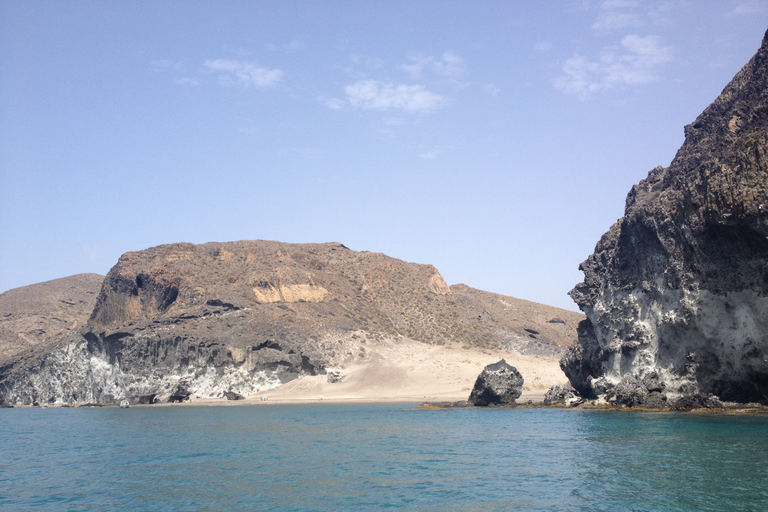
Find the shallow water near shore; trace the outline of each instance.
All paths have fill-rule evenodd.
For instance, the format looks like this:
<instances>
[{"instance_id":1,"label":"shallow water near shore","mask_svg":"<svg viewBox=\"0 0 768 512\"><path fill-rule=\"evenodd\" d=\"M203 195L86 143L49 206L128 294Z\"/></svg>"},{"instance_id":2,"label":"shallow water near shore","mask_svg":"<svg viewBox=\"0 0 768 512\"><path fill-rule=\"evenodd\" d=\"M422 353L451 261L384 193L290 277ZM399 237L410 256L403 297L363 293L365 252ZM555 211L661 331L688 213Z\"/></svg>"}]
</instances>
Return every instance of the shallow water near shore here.
<instances>
[{"instance_id":1,"label":"shallow water near shore","mask_svg":"<svg viewBox=\"0 0 768 512\"><path fill-rule=\"evenodd\" d=\"M485 409L415 410L408 404L309 404L280 406L38 409L0 410L0 510L44 510L215 511L234 510L378 510L387 508L421 510L635 510L639 511L768 510L768 416L552 409Z\"/></svg>"}]
</instances>

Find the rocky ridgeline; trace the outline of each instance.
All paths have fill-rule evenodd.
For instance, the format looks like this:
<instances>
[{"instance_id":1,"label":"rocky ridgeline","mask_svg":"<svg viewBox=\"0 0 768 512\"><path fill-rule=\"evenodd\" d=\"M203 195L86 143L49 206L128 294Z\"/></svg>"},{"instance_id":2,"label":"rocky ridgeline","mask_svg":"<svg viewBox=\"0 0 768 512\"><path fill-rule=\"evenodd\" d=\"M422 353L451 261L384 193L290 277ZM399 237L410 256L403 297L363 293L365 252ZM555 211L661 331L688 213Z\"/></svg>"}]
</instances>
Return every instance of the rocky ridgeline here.
<instances>
[{"instance_id":1,"label":"rocky ridgeline","mask_svg":"<svg viewBox=\"0 0 768 512\"><path fill-rule=\"evenodd\" d=\"M579 327L579 341L560 363L575 388L587 398L600 397L618 405L663 407L681 403L692 405L724 401L768 403L768 154L768 33L759 51L694 123L685 127L685 142L668 168L654 168L627 196L625 214L600 240L594 252L581 266L585 279L570 294L588 317Z\"/></svg>"},{"instance_id":2,"label":"rocky ridgeline","mask_svg":"<svg viewBox=\"0 0 768 512\"><path fill-rule=\"evenodd\" d=\"M80 274L17 288L0 294L0 365L6 360L17 354L27 351L55 336L84 326L93 310L104 276L96 274Z\"/></svg>"},{"instance_id":3,"label":"rocky ridgeline","mask_svg":"<svg viewBox=\"0 0 768 512\"><path fill-rule=\"evenodd\" d=\"M165 245L123 255L106 277L86 326L51 338L6 360L0 367L0 399L15 405L54 401L112 403L124 397L143 402L182 399L191 394L205 397L244 396L270 389L299 376L322 374L363 359L378 342L391 342L407 338L430 344L460 343L465 346L512 349L522 353L559 357L575 338L575 328L582 315L461 286L448 287L434 266L408 263L381 254L352 251L340 244L286 244L264 240L222 243Z\"/></svg>"}]
</instances>

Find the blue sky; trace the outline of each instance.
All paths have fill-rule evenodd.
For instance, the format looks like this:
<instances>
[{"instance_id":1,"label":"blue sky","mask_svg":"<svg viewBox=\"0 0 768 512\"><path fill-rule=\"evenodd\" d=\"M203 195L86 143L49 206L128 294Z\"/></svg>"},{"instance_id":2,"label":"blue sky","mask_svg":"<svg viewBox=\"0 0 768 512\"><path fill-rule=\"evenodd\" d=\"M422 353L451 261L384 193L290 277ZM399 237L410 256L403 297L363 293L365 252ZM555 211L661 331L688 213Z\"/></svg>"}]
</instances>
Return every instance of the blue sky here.
<instances>
[{"instance_id":1,"label":"blue sky","mask_svg":"<svg viewBox=\"0 0 768 512\"><path fill-rule=\"evenodd\" d=\"M683 126L693 121L756 51L768 26L768 1L641 1L197 2L164 1L54 2L0 0L0 291L82 272L106 273L122 253L165 243L265 239L289 242L341 242L352 249L381 252L407 261L435 264L450 285L455 283L575 310L566 293L583 278L577 266L591 253L600 236L622 215L626 193L656 165L668 165L683 141Z\"/></svg>"}]
</instances>

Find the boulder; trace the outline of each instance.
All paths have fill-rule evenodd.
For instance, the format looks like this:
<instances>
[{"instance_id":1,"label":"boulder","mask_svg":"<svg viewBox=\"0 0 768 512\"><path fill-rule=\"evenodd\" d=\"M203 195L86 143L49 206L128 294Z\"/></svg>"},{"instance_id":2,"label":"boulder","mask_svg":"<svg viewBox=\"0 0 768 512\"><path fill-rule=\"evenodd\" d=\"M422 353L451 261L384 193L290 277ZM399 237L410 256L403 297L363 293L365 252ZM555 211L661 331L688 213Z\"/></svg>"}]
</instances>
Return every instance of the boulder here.
<instances>
[{"instance_id":1,"label":"boulder","mask_svg":"<svg viewBox=\"0 0 768 512\"><path fill-rule=\"evenodd\" d=\"M326 379L328 383L335 383L342 382L346 376L345 372L341 369L327 369Z\"/></svg>"},{"instance_id":2,"label":"boulder","mask_svg":"<svg viewBox=\"0 0 768 512\"><path fill-rule=\"evenodd\" d=\"M192 392L189 391L187 383L181 382L177 384L166 401L170 403L178 402L182 402L188 400Z\"/></svg>"},{"instance_id":3,"label":"boulder","mask_svg":"<svg viewBox=\"0 0 768 512\"><path fill-rule=\"evenodd\" d=\"M231 391L227 391L223 394L227 400L244 400L245 398L244 396L238 393Z\"/></svg>"},{"instance_id":4,"label":"boulder","mask_svg":"<svg viewBox=\"0 0 768 512\"><path fill-rule=\"evenodd\" d=\"M570 406L579 404L582 400L580 396L576 390L569 386L565 387L555 385L546 392L544 399L544 405L566 405Z\"/></svg>"},{"instance_id":5,"label":"boulder","mask_svg":"<svg viewBox=\"0 0 768 512\"><path fill-rule=\"evenodd\" d=\"M521 396L524 380L519 371L502 360L496 363L486 366L478 377L468 400L471 405L478 406L501 405L515 405L515 400Z\"/></svg>"}]
</instances>

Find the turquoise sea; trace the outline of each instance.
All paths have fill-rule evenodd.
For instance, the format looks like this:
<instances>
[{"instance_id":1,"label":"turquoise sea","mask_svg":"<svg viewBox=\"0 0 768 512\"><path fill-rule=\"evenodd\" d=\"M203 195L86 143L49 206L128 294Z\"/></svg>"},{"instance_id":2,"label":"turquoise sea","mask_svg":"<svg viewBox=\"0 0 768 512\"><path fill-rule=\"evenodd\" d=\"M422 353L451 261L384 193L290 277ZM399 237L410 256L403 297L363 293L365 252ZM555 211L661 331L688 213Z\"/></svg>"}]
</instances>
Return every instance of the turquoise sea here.
<instances>
[{"instance_id":1,"label":"turquoise sea","mask_svg":"<svg viewBox=\"0 0 768 512\"><path fill-rule=\"evenodd\" d=\"M0 510L100 511L115 510L137 511L368 510L393 509L419 510L632 511L768 511L768 420L767 416L556 409L489 409L413 410L415 404L351 405L320 403L307 405L205 406L0 410Z\"/></svg>"}]
</instances>

